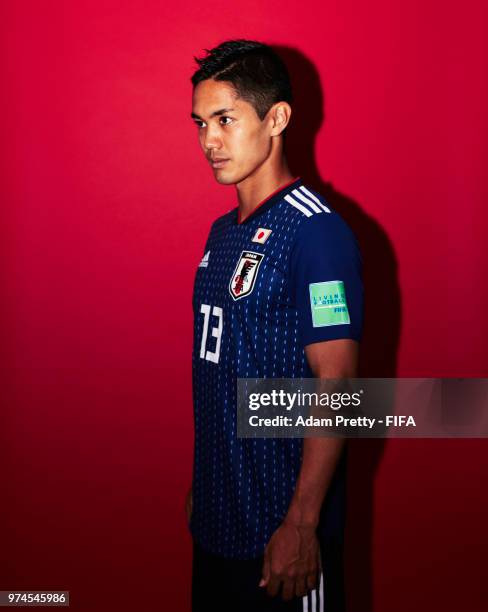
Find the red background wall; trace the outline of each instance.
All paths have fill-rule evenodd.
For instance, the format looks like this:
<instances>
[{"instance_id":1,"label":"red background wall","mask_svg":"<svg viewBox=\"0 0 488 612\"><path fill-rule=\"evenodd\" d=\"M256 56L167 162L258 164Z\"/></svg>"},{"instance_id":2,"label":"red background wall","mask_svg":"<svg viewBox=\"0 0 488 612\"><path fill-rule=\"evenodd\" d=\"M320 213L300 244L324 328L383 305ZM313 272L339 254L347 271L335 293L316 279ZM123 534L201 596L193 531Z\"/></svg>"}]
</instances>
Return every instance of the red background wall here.
<instances>
[{"instance_id":1,"label":"red background wall","mask_svg":"<svg viewBox=\"0 0 488 612\"><path fill-rule=\"evenodd\" d=\"M294 171L327 194L360 236L365 254L368 295L363 374L381 376L488 376L488 290L486 282L488 73L487 5L483 1L390 3L385 0L368 1L207 3L22 1L1 3L2 57L1 227L3 356L0 428L0 589L70 589L73 610L188 610L191 545L183 514L183 498L191 478L192 424L190 373L192 280L211 220L235 205L234 189L217 186L198 148L196 133L189 119L193 55L230 37L249 37L280 45L294 73L298 105L289 149ZM352 446L347 554L350 611L486 609L487 488L486 440L356 441Z\"/></svg>"}]
</instances>

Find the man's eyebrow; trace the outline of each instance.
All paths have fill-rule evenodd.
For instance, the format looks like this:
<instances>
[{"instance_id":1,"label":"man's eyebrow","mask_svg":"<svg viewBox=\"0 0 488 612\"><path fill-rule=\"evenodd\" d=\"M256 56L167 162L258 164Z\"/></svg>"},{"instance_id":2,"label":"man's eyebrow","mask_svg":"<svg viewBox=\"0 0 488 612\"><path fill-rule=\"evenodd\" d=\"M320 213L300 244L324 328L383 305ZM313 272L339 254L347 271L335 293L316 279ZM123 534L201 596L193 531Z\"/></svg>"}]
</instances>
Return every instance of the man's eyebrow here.
<instances>
[{"instance_id":1,"label":"man's eyebrow","mask_svg":"<svg viewBox=\"0 0 488 612\"><path fill-rule=\"evenodd\" d=\"M219 116L235 110L234 108L224 108L213 112L210 116L210 118L214 117L215 116ZM191 118L196 119L202 119L200 116L195 113L191 112Z\"/></svg>"}]
</instances>

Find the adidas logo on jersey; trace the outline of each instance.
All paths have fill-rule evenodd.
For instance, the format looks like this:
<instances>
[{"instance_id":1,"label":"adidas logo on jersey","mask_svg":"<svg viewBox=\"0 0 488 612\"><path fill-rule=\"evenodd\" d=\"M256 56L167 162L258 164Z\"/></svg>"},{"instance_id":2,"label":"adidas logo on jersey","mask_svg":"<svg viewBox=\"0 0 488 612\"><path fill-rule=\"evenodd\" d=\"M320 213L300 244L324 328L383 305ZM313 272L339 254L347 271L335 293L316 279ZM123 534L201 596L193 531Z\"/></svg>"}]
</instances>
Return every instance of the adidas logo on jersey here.
<instances>
[{"instance_id":1,"label":"adidas logo on jersey","mask_svg":"<svg viewBox=\"0 0 488 612\"><path fill-rule=\"evenodd\" d=\"M296 209L306 216L309 217L314 214L323 212L330 213L330 209L324 204L311 192L303 185L297 189L293 189L292 192L284 196L284 199Z\"/></svg>"},{"instance_id":2,"label":"adidas logo on jersey","mask_svg":"<svg viewBox=\"0 0 488 612\"><path fill-rule=\"evenodd\" d=\"M198 266L199 267L208 267L210 251L206 252L203 257Z\"/></svg>"},{"instance_id":3,"label":"adidas logo on jersey","mask_svg":"<svg viewBox=\"0 0 488 612\"><path fill-rule=\"evenodd\" d=\"M264 244L270 235L272 231L271 229L258 228L252 239L252 242L258 243L260 244Z\"/></svg>"}]
</instances>

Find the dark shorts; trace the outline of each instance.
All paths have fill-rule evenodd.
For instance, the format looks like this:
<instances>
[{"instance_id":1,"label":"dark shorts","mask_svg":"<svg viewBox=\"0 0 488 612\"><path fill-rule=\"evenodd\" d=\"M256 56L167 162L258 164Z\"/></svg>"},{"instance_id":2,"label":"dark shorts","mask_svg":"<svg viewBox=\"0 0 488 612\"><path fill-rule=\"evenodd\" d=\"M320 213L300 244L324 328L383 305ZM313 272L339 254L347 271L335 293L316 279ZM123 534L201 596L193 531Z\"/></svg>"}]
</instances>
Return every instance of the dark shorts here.
<instances>
[{"instance_id":1,"label":"dark shorts","mask_svg":"<svg viewBox=\"0 0 488 612\"><path fill-rule=\"evenodd\" d=\"M322 572L318 586L305 597L295 598L288 602L284 602L279 595L275 597L268 596L265 588L258 586L262 576L263 558L244 560L225 559L207 551L193 540L192 607L193 612L223 611L234 612L339 612L345 611L342 547L321 542Z\"/></svg>"}]
</instances>

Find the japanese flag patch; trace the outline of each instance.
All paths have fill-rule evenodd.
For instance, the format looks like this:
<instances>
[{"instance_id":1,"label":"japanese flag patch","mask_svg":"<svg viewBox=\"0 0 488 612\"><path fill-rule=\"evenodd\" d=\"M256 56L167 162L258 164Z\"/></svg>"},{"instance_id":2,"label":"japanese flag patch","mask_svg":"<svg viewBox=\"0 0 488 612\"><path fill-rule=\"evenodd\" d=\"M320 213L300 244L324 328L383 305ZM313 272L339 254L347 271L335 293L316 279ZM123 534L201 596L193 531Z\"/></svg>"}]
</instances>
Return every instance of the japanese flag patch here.
<instances>
[{"instance_id":1,"label":"japanese flag patch","mask_svg":"<svg viewBox=\"0 0 488 612\"><path fill-rule=\"evenodd\" d=\"M269 237L272 231L273 230L262 228L258 228L252 239L252 243L253 242L261 244L264 244Z\"/></svg>"}]
</instances>

